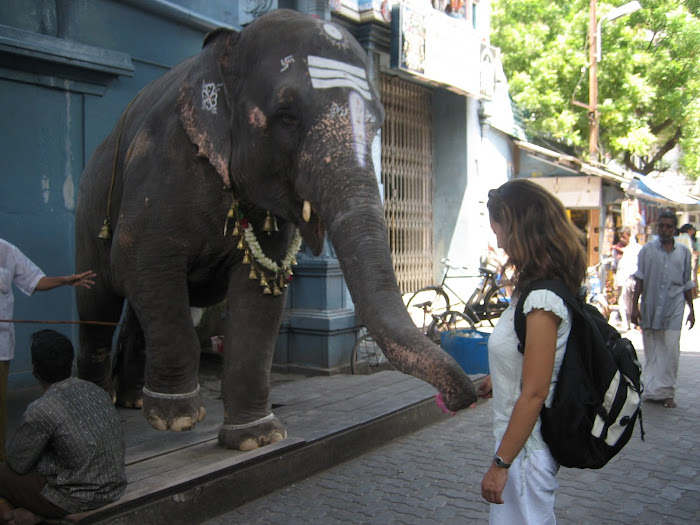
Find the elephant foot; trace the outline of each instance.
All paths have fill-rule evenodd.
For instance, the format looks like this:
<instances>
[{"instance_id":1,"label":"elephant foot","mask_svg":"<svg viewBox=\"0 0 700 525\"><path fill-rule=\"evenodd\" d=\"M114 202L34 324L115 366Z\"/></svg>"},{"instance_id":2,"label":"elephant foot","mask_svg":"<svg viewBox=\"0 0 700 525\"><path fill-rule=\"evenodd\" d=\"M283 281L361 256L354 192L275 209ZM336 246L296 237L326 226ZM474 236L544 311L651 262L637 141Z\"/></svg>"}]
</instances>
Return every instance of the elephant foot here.
<instances>
[{"instance_id":1,"label":"elephant foot","mask_svg":"<svg viewBox=\"0 0 700 525\"><path fill-rule=\"evenodd\" d=\"M136 385L122 386L121 381L115 379L116 393L116 404L126 408L141 409L143 406L142 385Z\"/></svg>"},{"instance_id":2,"label":"elephant foot","mask_svg":"<svg viewBox=\"0 0 700 525\"><path fill-rule=\"evenodd\" d=\"M119 392L116 398L116 403L120 406L127 408L140 409L143 407L143 399L140 391L138 392Z\"/></svg>"},{"instance_id":3,"label":"elephant foot","mask_svg":"<svg viewBox=\"0 0 700 525\"><path fill-rule=\"evenodd\" d=\"M78 357L77 363L78 367L78 377L96 384L106 391L114 401L115 397L115 391L112 379L112 371L110 357L110 348L100 348L90 353L81 353Z\"/></svg>"},{"instance_id":4,"label":"elephant foot","mask_svg":"<svg viewBox=\"0 0 700 525\"><path fill-rule=\"evenodd\" d=\"M155 430L169 430L175 432L193 430L197 423L203 420L207 414L202 402L198 386L193 392L178 394L153 392L144 386L142 392L142 408L144 416Z\"/></svg>"},{"instance_id":5,"label":"elephant foot","mask_svg":"<svg viewBox=\"0 0 700 525\"><path fill-rule=\"evenodd\" d=\"M271 413L271 414L253 422L241 424L224 424L220 430L218 436L218 443L223 448L245 451L251 451L269 444L278 442L286 438L287 434L286 430L282 422Z\"/></svg>"}]
</instances>

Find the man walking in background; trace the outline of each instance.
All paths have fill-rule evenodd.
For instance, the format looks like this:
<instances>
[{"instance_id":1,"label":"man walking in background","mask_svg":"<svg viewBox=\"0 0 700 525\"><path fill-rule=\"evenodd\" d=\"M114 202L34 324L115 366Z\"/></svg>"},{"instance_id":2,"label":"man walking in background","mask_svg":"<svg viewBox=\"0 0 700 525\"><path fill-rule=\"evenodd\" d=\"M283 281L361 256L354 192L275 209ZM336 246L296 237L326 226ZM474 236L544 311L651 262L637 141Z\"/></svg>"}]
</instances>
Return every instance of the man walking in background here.
<instances>
[{"instance_id":1,"label":"man walking in background","mask_svg":"<svg viewBox=\"0 0 700 525\"><path fill-rule=\"evenodd\" d=\"M668 209L660 214L657 223L658 237L643 246L638 256L638 268L634 275L636 279L632 309L631 321L641 326L646 360L643 371L644 399L663 402L666 408L676 408L675 389L680 353L680 339L685 303L691 308L687 320L690 329L694 326L695 318L692 300L695 286L691 276L691 253L683 244L673 242L677 224L677 216ZM638 305L641 295L641 313Z\"/></svg>"}]
</instances>

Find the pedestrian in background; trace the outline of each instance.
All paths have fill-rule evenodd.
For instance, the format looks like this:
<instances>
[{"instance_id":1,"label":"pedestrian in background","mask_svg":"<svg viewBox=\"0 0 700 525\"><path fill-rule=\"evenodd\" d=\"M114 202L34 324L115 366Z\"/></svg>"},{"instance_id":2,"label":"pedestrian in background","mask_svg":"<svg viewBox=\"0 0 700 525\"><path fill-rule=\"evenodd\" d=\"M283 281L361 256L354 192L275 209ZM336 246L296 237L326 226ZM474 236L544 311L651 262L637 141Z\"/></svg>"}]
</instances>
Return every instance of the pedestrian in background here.
<instances>
[{"instance_id":1,"label":"pedestrian in background","mask_svg":"<svg viewBox=\"0 0 700 525\"><path fill-rule=\"evenodd\" d=\"M615 274L615 282L618 292L618 309L620 316L620 331L625 332L631 329L630 321L634 297L634 290L636 282L633 276L637 269L638 256L641 249L641 245L637 243L635 236L631 236L631 231L622 255L617 262L617 268Z\"/></svg>"},{"instance_id":2,"label":"pedestrian in background","mask_svg":"<svg viewBox=\"0 0 700 525\"><path fill-rule=\"evenodd\" d=\"M125 471L125 442L119 415L112 403L111 397L100 386L71 376L74 350L69 338L53 330L42 330L32 335L31 355L34 375L44 390L43 395L28 406L8 448L7 462L0 465L0 522L5 523L29 524L40 523L45 518L60 518L69 514L95 509L117 500L124 494L127 483Z\"/></svg>"},{"instance_id":3,"label":"pedestrian in background","mask_svg":"<svg viewBox=\"0 0 700 525\"><path fill-rule=\"evenodd\" d=\"M15 246L0 238L0 319L12 320L14 311L14 297L12 287L13 283L21 291L30 297L35 290L42 291L50 290L62 286L83 286L89 289L94 283L95 272L91 271L66 276L48 277L28 258ZM15 340L15 333L13 324L8 322L0 322L0 461L5 461L5 445L7 410L7 385L10 362L14 358Z\"/></svg>"},{"instance_id":4,"label":"pedestrian in background","mask_svg":"<svg viewBox=\"0 0 700 525\"><path fill-rule=\"evenodd\" d=\"M490 192L487 205L492 228L500 246L508 256L507 266L514 268L514 300L500 318L489 339L488 345L490 374L479 386L480 397L493 397L495 448L493 460L481 483L482 497L491 503L490 524L555 524L554 503L559 465L552 456L541 434L539 415L543 405L551 406L555 383L564 356L571 327L571 314L563 300L551 290L535 290L528 295L523 306L527 326L524 353L519 352L514 317L519 292L534 281L542 279L562 281L575 296L580 288L586 272L586 259L581 232L572 225L561 202L540 186L528 180L515 179Z\"/></svg>"},{"instance_id":5,"label":"pedestrian in background","mask_svg":"<svg viewBox=\"0 0 700 525\"><path fill-rule=\"evenodd\" d=\"M695 227L691 224L687 223L679 228L679 233L677 237L684 245L686 245L691 252L691 276L696 285L694 295L696 298L698 294L697 285L698 257L700 254L700 246L696 234L697 233Z\"/></svg>"},{"instance_id":6,"label":"pedestrian in background","mask_svg":"<svg viewBox=\"0 0 700 525\"><path fill-rule=\"evenodd\" d=\"M672 211L664 210L659 216L657 222L657 237L643 246L638 256L638 269L634 276L636 280L633 300L632 321L641 326L646 361L643 368L644 400L662 401L666 408L676 408L675 389L680 353L680 338L686 302L690 310L687 320L690 329L694 326L695 318L693 304L695 285L691 276L691 254L688 248L674 239L678 219ZM641 295L641 310L638 304Z\"/></svg>"}]
</instances>

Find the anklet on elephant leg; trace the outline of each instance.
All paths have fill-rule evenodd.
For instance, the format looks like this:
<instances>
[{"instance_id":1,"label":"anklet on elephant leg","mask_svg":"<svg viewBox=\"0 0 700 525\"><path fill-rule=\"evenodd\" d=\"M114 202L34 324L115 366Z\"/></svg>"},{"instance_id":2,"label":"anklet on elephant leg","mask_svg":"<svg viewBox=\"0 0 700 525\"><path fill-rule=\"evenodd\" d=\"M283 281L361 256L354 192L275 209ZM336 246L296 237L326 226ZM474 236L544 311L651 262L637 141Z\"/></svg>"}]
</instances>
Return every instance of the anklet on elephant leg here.
<instances>
[{"instance_id":1,"label":"anklet on elephant leg","mask_svg":"<svg viewBox=\"0 0 700 525\"><path fill-rule=\"evenodd\" d=\"M240 424L226 424L222 425L222 430L237 430L249 428L254 426L271 420L276 416L271 412L270 414L260 419L256 420L252 422Z\"/></svg>"},{"instance_id":2,"label":"anklet on elephant leg","mask_svg":"<svg viewBox=\"0 0 700 525\"><path fill-rule=\"evenodd\" d=\"M148 389L144 386L142 389L143 393L144 394L152 398L159 399L164 399L173 400L184 399L194 397L199 393L200 389L200 385L198 384L194 391L186 393L166 393L154 392Z\"/></svg>"}]
</instances>

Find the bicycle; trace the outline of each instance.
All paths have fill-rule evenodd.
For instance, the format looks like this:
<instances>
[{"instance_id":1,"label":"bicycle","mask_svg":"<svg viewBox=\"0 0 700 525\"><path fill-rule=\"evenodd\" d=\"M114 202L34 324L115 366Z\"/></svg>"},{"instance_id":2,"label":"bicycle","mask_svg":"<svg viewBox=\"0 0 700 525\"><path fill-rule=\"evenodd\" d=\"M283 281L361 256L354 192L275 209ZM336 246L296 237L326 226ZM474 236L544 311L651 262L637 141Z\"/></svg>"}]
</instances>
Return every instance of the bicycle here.
<instances>
[{"instance_id":1,"label":"bicycle","mask_svg":"<svg viewBox=\"0 0 700 525\"><path fill-rule=\"evenodd\" d=\"M422 333L433 342L439 345L441 341L441 333L464 329L474 329L474 322L462 312L452 310L448 310L438 313L433 313L430 302L413 304L414 307L423 311ZM426 321L430 319L429 323Z\"/></svg>"},{"instance_id":2,"label":"bicycle","mask_svg":"<svg viewBox=\"0 0 700 525\"><path fill-rule=\"evenodd\" d=\"M422 332L435 344L440 344L442 333L456 330L474 328L473 322L462 312L448 310L439 314L429 313L429 304L414 305L423 311L423 325ZM353 347L350 364L352 374L357 375L388 362L386 357L371 335L363 325L359 330L357 339ZM430 322L425 321L430 315Z\"/></svg>"},{"instance_id":3,"label":"bicycle","mask_svg":"<svg viewBox=\"0 0 700 525\"><path fill-rule=\"evenodd\" d=\"M483 263L479 270L479 275L466 275L454 276L449 278L481 278L480 282L467 301L464 301L454 289L450 287L447 281L450 270L462 270L468 268L451 265L449 260L443 258L442 263L445 267L440 284L422 288L413 294L406 304L410 312L411 306L427 307L426 314L435 314L440 317L444 317L443 322L451 322L455 324L466 324L464 317L471 322L472 327L486 321L493 327L493 320L500 316L510 303L510 299L505 287L503 280L498 272ZM458 300L458 304L465 304L462 311L451 309L450 294Z\"/></svg>"},{"instance_id":4,"label":"bicycle","mask_svg":"<svg viewBox=\"0 0 700 525\"><path fill-rule=\"evenodd\" d=\"M363 325L358 332L358 336L352 351L351 360L351 370L352 374L360 374L366 369L376 368L383 363L387 362L387 359L366 328Z\"/></svg>"}]
</instances>

